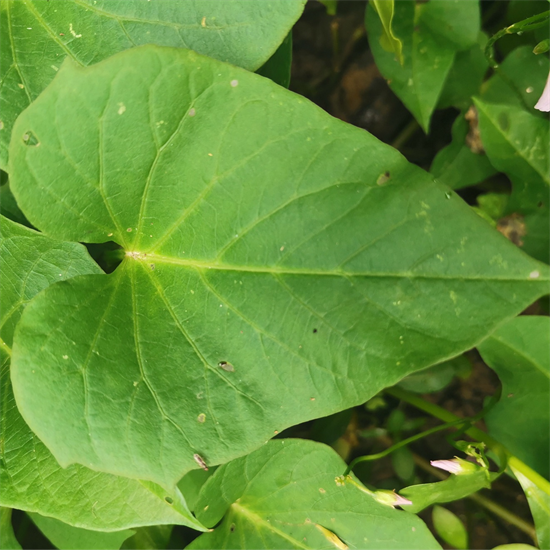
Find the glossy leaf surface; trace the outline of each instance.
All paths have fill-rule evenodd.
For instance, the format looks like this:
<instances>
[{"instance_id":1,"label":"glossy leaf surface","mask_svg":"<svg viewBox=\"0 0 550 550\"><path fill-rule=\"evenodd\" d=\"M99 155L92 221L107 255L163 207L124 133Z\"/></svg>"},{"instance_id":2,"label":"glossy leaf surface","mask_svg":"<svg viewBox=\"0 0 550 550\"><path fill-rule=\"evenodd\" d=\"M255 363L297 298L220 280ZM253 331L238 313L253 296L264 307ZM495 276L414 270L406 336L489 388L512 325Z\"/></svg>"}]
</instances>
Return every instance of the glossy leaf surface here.
<instances>
[{"instance_id":1,"label":"glossy leaf surface","mask_svg":"<svg viewBox=\"0 0 550 550\"><path fill-rule=\"evenodd\" d=\"M29 513L29 515L40 530L50 541L54 546L60 550L118 550L124 541L133 535L134 531L130 530L126 530L109 533L84 529L71 526L53 518L45 517L35 513Z\"/></svg>"},{"instance_id":2,"label":"glossy leaf surface","mask_svg":"<svg viewBox=\"0 0 550 550\"><path fill-rule=\"evenodd\" d=\"M157 523L173 523L191 525L200 529L200 525L185 509L185 502L171 505L137 481L95 472L76 464L63 470L44 445L28 427L16 407L9 377L11 344L14 327L24 307L33 296L50 285L78 275L102 272L80 244L56 241L1 217L0 221L1 237L0 244L2 311L0 352L2 357L1 376L2 414L0 437L2 441L0 469L0 503L5 506L41 513L84 528L115 530L130 526ZM175 502L179 493L167 493Z\"/></svg>"},{"instance_id":3,"label":"glossy leaf surface","mask_svg":"<svg viewBox=\"0 0 550 550\"><path fill-rule=\"evenodd\" d=\"M403 65L396 59L395 54L384 50L379 41L383 34L383 26L373 7L369 4L367 8L366 22L370 46L379 70L388 81L391 88L411 112L424 130L428 132L431 116L436 106L457 52L471 48L477 43L480 26L479 3L475 1L451 2L443 0L431 0L430 2L418 4L414 2L396 2L392 22L393 33L403 42Z\"/></svg>"},{"instance_id":4,"label":"glossy leaf surface","mask_svg":"<svg viewBox=\"0 0 550 550\"><path fill-rule=\"evenodd\" d=\"M264 0L257 2L242 0L196 0L190 3L174 0L151 1L145 0L25 0L2 0L0 13L2 44L1 64L2 68L1 93L2 128L0 132L0 164L4 170L7 163L7 148L13 123L18 115L46 86L54 77L66 56L81 65L95 63L125 49L148 43L192 49L208 56L255 71L273 54L302 12L304 4L303 0Z\"/></svg>"},{"instance_id":5,"label":"glossy leaf surface","mask_svg":"<svg viewBox=\"0 0 550 550\"><path fill-rule=\"evenodd\" d=\"M486 420L490 434L505 445L510 451L542 475L548 477L549 473L548 452L550 445L550 318L541 316L521 316L505 324L496 331L478 347L483 359L498 375L502 384L502 396L500 400L487 415Z\"/></svg>"},{"instance_id":6,"label":"glossy leaf surface","mask_svg":"<svg viewBox=\"0 0 550 550\"><path fill-rule=\"evenodd\" d=\"M419 518L377 502L361 484L338 481L347 464L331 449L323 444L298 439L272 440L253 453L220 467L202 488L197 505L198 518L209 526L216 526L214 531L200 536L187 548L282 548L321 549L374 548L378 549L403 548L439 548L427 528Z\"/></svg>"},{"instance_id":7,"label":"glossy leaf surface","mask_svg":"<svg viewBox=\"0 0 550 550\"><path fill-rule=\"evenodd\" d=\"M408 374L463 352L547 290L548 271L494 232L460 199L371 135L334 119L305 100L256 75L188 51L147 46L123 53L86 70L68 62L45 93L18 119L10 149L13 193L31 222L50 235L69 240L120 243L127 255L114 274L79 277L48 289L29 304L17 330L12 377L21 414L64 466L77 461L93 469L170 485L199 464L196 454L213 466L252 451L285 427L357 405ZM39 359L45 368L31 372Z\"/></svg>"}]
</instances>

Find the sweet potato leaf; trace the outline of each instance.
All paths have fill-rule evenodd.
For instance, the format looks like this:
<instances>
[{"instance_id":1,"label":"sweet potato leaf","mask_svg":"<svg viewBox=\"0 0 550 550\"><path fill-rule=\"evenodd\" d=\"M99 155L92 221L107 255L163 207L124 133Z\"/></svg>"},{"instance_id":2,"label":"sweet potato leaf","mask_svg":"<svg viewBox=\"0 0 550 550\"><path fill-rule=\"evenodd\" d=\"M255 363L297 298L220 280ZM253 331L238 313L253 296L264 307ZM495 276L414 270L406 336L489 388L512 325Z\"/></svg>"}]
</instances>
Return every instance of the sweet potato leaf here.
<instances>
[{"instance_id":1,"label":"sweet potato leaf","mask_svg":"<svg viewBox=\"0 0 550 550\"><path fill-rule=\"evenodd\" d=\"M42 91L55 75L65 56L82 65L95 63L125 49L148 43L192 49L201 53L254 71L270 58L302 12L305 0L263 0L259 2L244 0L195 0L191 2L176 0L151 1L147 0L2 0L0 11L1 61L0 107L2 123L0 133L0 166L5 169L11 129L18 114Z\"/></svg>"},{"instance_id":2,"label":"sweet potato leaf","mask_svg":"<svg viewBox=\"0 0 550 550\"><path fill-rule=\"evenodd\" d=\"M131 526L159 523L172 523L188 525L201 529L200 525L187 510L184 501L178 504L179 492L164 493L177 504L171 504L138 481L95 472L79 465L63 469L23 420L14 402L9 373L13 330L26 304L36 294L50 285L77 275L102 272L80 244L56 241L1 217L0 222L0 253L2 309L0 350L1 358L0 383L2 402L0 468L0 505L41 513L83 528L103 530L116 530Z\"/></svg>"},{"instance_id":3,"label":"sweet potato leaf","mask_svg":"<svg viewBox=\"0 0 550 550\"><path fill-rule=\"evenodd\" d=\"M310 441L294 439L274 440L247 456L220 467L201 489L197 504L198 516L206 525L215 527L214 531L202 535L186 548L192 549L235 548L280 548L325 549L368 548L383 549L410 548L440 548L426 526L419 518L380 503L357 481L353 483L340 481L340 477L346 466L342 459L328 446Z\"/></svg>"},{"instance_id":4,"label":"sweet potato leaf","mask_svg":"<svg viewBox=\"0 0 550 550\"><path fill-rule=\"evenodd\" d=\"M489 432L512 452L545 477L549 477L548 451L550 447L550 318L540 316L521 316L503 325L481 344L478 348L484 360L498 375L503 386L501 399L487 415L486 420Z\"/></svg>"},{"instance_id":5,"label":"sweet potato leaf","mask_svg":"<svg viewBox=\"0 0 550 550\"><path fill-rule=\"evenodd\" d=\"M369 134L334 119L305 100L259 76L186 50L148 46L131 50L84 69L68 61L45 92L17 120L10 150L12 192L33 225L56 238L92 242L116 241L125 249L125 259L112 275L84 275L50 287L30 303L17 327L11 374L19 408L28 423L64 466L77 462L97 470L171 486L202 462L217 465L252 451L284 427L355 406L410 373L456 355L472 346L547 290L548 268L523 254L491 228L447 188Z\"/></svg>"}]
</instances>

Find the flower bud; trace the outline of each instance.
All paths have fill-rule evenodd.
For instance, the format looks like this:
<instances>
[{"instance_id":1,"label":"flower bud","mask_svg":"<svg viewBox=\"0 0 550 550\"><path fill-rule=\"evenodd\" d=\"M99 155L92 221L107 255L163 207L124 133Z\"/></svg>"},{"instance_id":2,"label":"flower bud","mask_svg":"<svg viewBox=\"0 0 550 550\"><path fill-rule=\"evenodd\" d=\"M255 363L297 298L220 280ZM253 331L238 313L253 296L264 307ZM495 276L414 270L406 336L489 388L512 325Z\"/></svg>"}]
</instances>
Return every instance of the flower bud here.
<instances>
[{"instance_id":1,"label":"flower bud","mask_svg":"<svg viewBox=\"0 0 550 550\"><path fill-rule=\"evenodd\" d=\"M537 44L534 48L533 51L534 54L537 55L544 53L546 53L550 48L550 41L549 39L545 39Z\"/></svg>"},{"instance_id":2,"label":"flower bud","mask_svg":"<svg viewBox=\"0 0 550 550\"><path fill-rule=\"evenodd\" d=\"M385 490L378 490L373 493L374 498L380 503L393 507L398 506L409 505L413 505L412 501L409 500L399 495L393 491Z\"/></svg>"},{"instance_id":3,"label":"flower bud","mask_svg":"<svg viewBox=\"0 0 550 550\"><path fill-rule=\"evenodd\" d=\"M468 461L455 457L454 459L448 460L440 460L430 461L430 464L434 467L444 470L456 475L465 475L473 473L479 470L479 466Z\"/></svg>"}]
</instances>

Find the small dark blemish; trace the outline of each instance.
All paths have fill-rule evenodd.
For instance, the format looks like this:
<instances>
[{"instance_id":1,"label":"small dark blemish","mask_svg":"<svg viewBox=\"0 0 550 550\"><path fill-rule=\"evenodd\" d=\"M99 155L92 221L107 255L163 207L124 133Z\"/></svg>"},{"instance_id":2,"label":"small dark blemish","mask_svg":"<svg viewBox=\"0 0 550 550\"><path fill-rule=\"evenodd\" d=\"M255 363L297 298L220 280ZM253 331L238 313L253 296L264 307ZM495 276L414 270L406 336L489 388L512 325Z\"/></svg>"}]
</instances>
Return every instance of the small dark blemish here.
<instances>
[{"instance_id":1,"label":"small dark blemish","mask_svg":"<svg viewBox=\"0 0 550 550\"><path fill-rule=\"evenodd\" d=\"M230 527L230 532L234 532L235 531L235 527L236 527L234 523L232 523Z\"/></svg>"},{"instance_id":2,"label":"small dark blemish","mask_svg":"<svg viewBox=\"0 0 550 550\"><path fill-rule=\"evenodd\" d=\"M313 333L317 333L318 331L315 327L313 330Z\"/></svg>"}]
</instances>

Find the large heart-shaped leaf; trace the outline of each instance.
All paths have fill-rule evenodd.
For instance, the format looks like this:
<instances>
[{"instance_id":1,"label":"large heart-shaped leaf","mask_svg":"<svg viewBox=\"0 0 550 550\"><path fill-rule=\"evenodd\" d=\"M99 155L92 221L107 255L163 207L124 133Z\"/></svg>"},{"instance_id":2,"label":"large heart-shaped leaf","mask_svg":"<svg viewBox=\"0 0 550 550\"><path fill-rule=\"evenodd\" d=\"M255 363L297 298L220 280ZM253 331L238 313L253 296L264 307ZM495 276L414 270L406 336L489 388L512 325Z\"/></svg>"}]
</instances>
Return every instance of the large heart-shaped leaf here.
<instances>
[{"instance_id":1,"label":"large heart-shaped leaf","mask_svg":"<svg viewBox=\"0 0 550 550\"><path fill-rule=\"evenodd\" d=\"M94 472L80 465L62 469L52 455L25 423L15 404L9 376L9 367L13 330L26 303L35 295L49 285L77 275L102 272L81 245L56 241L1 217L0 222L0 252L2 309L0 351L1 356L0 383L2 402L0 462L0 504L54 517L71 524L91 529L116 530L131 526L159 523L174 523L188 525L200 530L202 527L189 512L179 492L161 493L150 484L106 474ZM172 504L165 500L166 495Z\"/></svg>"},{"instance_id":2,"label":"large heart-shaped leaf","mask_svg":"<svg viewBox=\"0 0 550 550\"><path fill-rule=\"evenodd\" d=\"M10 151L13 194L32 223L49 234L65 239L101 242L113 239L126 250L125 259L113 274L77 277L48 289L27 306L15 339L12 375L18 406L28 423L64 465L76 462L103 471L171 485L197 465L197 454L211 465L225 462L255 449L277 430L359 404L407 374L443 360L475 345L499 324L547 291L548 268L524 255L478 217L456 195L369 134L334 119L310 103L259 76L188 51L148 46L131 50L85 70L68 62L45 92L18 118Z\"/></svg>"},{"instance_id":3,"label":"large heart-shaped leaf","mask_svg":"<svg viewBox=\"0 0 550 550\"><path fill-rule=\"evenodd\" d=\"M541 316L520 316L502 326L481 344L478 348L485 362L496 371L503 385L501 399L488 414L486 419L489 432L506 446L512 453L520 458L541 474L548 477L549 473L548 451L550 447L550 318Z\"/></svg>"},{"instance_id":4,"label":"large heart-shaped leaf","mask_svg":"<svg viewBox=\"0 0 550 550\"><path fill-rule=\"evenodd\" d=\"M355 480L343 481L340 476L347 466L331 447L314 442L294 439L273 440L248 456L220 467L201 489L197 506L198 516L205 524L216 528L211 532L200 536L187 548L194 549L239 548L244 549L268 548L335 549L359 548L363 549L440 548L426 526L419 518L377 502L370 492Z\"/></svg>"},{"instance_id":5,"label":"large heart-shaped leaf","mask_svg":"<svg viewBox=\"0 0 550 550\"><path fill-rule=\"evenodd\" d=\"M426 3L404 2L396 2L392 22L393 33L402 41L403 64L398 60L394 53L386 51L379 42L384 33L384 28L374 8L369 3L366 15L366 23L369 39L369 43L379 70L388 81L390 87L410 111L425 131L428 132L431 116L437 104L457 52L469 49L476 45L480 28L479 2L475 1L451 2L444 0L432 0Z\"/></svg>"},{"instance_id":6,"label":"large heart-shaped leaf","mask_svg":"<svg viewBox=\"0 0 550 550\"><path fill-rule=\"evenodd\" d=\"M263 0L256 2L245 0L196 0L192 1L170 0L155 1L145 0L2 0L0 10L1 61L0 108L1 112L0 147L0 166L5 169L11 129L17 116L45 87L55 75L65 57L69 57L82 65L95 63L125 49L148 43L192 49L206 55L255 71L273 54L302 12L305 0Z\"/></svg>"}]
</instances>

